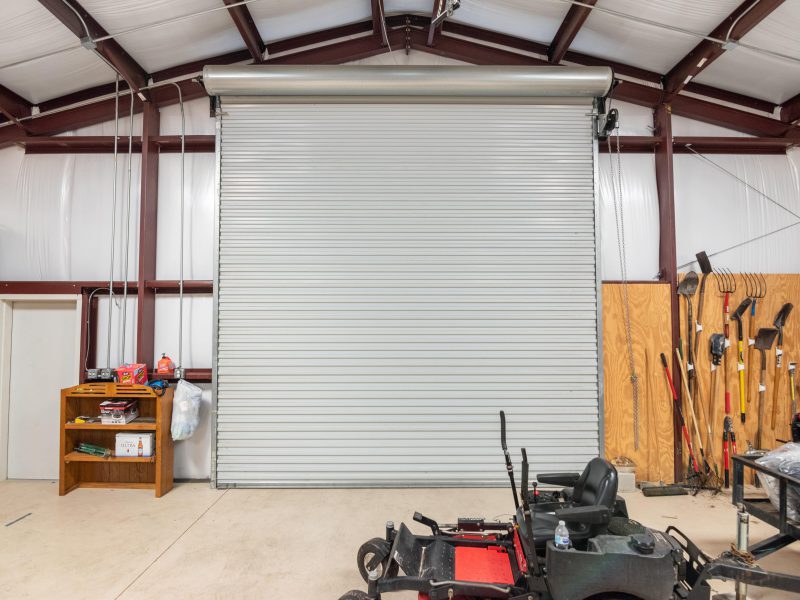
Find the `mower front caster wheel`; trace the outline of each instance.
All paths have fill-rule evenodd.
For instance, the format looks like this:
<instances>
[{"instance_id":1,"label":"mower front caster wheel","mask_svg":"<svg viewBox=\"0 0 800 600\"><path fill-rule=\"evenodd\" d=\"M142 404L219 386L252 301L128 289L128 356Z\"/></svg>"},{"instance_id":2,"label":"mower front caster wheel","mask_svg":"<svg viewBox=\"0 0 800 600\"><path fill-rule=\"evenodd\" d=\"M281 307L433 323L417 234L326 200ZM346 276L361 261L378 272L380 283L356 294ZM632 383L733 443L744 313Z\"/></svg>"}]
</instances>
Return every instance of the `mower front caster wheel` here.
<instances>
[{"instance_id":1,"label":"mower front caster wheel","mask_svg":"<svg viewBox=\"0 0 800 600\"><path fill-rule=\"evenodd\" d=\"M369 597L367 593L359 590L350 590L338 599L341 600L369 600Z\"/></svg>"},{"instance_id":2,"label":"mower front caster wheel","mask_svg":"<svg viewBox=\"0 0 800 600\"><path fill-rule=\"evenodd\" d=\"M387 566L391 547L389 543L384 539L380 538L373 538L362 545L359 549L357 558L357 562L360 574L365 582L369 582L369 571L378 571L379 577L383 575ZM339 600L345 600L344 598Z\"/></svg>"}]
</instances>

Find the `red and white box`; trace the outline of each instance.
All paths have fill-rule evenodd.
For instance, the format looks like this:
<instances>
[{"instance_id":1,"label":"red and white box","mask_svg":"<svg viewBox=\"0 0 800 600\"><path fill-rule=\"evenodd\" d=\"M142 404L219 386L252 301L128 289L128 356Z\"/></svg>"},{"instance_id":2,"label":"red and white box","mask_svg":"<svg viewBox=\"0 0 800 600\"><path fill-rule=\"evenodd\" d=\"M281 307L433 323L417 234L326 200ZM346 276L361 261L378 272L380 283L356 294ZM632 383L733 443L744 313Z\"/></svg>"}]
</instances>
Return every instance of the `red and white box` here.
<instances>
[{"instance_id":1,"label":"red and white box","mask_svg":"<svg viewBox=\"0 0 800 600\"><path fill-rule=\"evenodd\" d=\"M146 385L148 381L146 364L128 364L116 368L118 384L127 384Z\"/></svg>"}]
</instances>

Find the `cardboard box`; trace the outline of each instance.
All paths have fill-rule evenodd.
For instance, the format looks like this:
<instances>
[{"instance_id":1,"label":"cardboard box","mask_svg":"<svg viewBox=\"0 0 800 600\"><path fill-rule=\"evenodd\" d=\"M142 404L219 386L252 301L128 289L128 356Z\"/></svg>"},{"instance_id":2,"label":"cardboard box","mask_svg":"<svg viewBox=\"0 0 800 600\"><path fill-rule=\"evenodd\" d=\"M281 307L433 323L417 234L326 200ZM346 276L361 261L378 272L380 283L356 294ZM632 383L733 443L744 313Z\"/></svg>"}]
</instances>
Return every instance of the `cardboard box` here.
<instances>
[{"instance_id":1,"label":"cardboard box","mask_svg":"<svg viewBox=\"0 0 800 600\"><path fill-rule=\"evenodd\" d=\"M145 457L149 457L153 456L154 448L154 434L151 432L137 432L133 433L125 432L116 433L115 456L120 457L135 457L140 456Z\"/></svg>"},{"instance_id":2,"label":"cardboard box","mask_svg":"<svg viewBox=\"0 0 800 600\"><path fill-rule=\"evenodd\" d=\"M148 382L146 365L142 364L126 364L116 369L117 373L117 381L121 384L129 384L146 385Z\"/></svg>"},{"instance_id":3,"label":"cardboard box","mask_svg":"<svg viewBox=\"0 0 800 600\"><path fill-rule=\"evenodd\" d=\"M120 401L108 400L100 403L100 419L102 424L126 424L137 418L139 414L138 407L138 400L124 400Z\"/></svg>"}]
</instances>

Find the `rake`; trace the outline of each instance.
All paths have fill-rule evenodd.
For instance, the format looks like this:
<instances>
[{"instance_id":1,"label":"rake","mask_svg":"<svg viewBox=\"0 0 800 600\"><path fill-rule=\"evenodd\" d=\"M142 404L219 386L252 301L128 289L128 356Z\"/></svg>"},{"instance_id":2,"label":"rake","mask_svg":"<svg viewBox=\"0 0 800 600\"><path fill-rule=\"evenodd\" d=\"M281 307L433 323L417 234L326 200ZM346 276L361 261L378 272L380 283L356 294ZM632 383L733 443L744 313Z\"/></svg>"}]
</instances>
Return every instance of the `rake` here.
<instances>
[{"instance_id":1,"label":"rake","mask_svg":"<svg viewBox=\"0 0 800 600\"><path fill-rule=\"evenodd\" d=\"M763 275L755 273L743 273L743 278L745 282L745 290L746 296L750 298L752 302L750 312L750 317L748 327L748 365L754 364L754 359L755 349L754 345L757 330L756 325L756 318L758 301L766 297L767 287L766 281ZM748 367L747 372L747 387L748 391L753 389L753 376L754 370Z\"/></svg>"}]
</instances>

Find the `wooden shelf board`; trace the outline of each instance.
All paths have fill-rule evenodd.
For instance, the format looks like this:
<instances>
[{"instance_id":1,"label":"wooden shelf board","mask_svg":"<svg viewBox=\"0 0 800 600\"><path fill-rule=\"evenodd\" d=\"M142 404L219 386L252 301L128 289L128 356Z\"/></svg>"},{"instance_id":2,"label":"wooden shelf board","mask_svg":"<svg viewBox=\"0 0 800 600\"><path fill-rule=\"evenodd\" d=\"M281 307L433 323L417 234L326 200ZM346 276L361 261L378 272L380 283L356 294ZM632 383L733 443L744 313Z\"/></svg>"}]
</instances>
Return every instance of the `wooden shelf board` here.
<instances>
[{"instance_id":1,"label":"wooden shelf board","mask_svg":"<svg viewBox=\"0 0 800 600\"><path fill-rule=\"evenodd\" d=\"M116 462L123 463L127 462L131 463L150 462L150 463L155 462L155 456L147 457L122 457L112 456L105 458L88 454L73 451L65 455L64 459L66 463L73 462Z\"/></svg>"},{"instance_id":2,"label":"wooden shelf board","mask_svg":"<svg viewBox=\"0 0 800 600\"><path fill-rule=\"evenodd\" d=\"M155 489L155 483L147 482L104 482L82 481L76 485L75 488L92 488L115 489Z\"/></svg>"},{"instance_id":3,"label":"wooden shelf board","mask_svg":"<svg viewBox=\"0 0 800 600\"><path fill-rule=\"evenodd\" d=\"M127 424L120 424L110 425L98 423L67 423L63 426L68 430L95 430L99 431L110 430L118 430L122 431L126 430L139 431L156 431L156 422L139 422L133 421Z\"/></svg>"}]
</instances>

